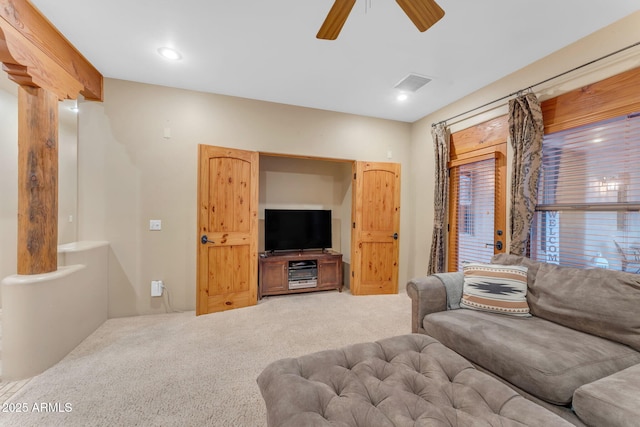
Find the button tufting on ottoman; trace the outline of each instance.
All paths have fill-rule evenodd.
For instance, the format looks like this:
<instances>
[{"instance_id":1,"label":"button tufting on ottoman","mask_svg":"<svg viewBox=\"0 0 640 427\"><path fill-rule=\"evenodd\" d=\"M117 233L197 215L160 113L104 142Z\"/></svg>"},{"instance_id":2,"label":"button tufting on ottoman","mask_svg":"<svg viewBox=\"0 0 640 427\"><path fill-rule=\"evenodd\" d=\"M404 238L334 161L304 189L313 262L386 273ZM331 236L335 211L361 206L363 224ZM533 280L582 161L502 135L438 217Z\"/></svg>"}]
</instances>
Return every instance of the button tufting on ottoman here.
<instances>
[{"instance_id":1,"label":"button tufting on ottoman","mask_svg":"<svg viewBox=\"0 0 640 427\"><path fill-rule=\"evenodd\" d=\"M405 426L507 426L536 425L548 427L572 425L550 412L522 397L510 388L492 377L477 370L466 360L431 337L419 333L385 339L372 343L355 344L341 349L323 351L299 357L279 360L266 367L256 380L266 404L268 425L272 427L343 426L378 427Z\"/></svg>"}]
</instances>

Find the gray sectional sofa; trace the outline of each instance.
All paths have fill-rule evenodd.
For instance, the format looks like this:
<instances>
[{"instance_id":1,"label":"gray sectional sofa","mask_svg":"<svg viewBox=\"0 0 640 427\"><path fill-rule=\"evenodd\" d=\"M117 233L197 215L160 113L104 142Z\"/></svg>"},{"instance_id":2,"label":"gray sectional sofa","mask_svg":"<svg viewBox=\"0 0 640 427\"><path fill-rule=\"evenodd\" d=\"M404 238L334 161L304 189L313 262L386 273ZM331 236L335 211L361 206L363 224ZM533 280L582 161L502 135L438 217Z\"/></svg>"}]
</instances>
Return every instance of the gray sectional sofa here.
<instances>
[{"instance_id":1,"label":"gray sectional sofa","mask_svg":"<svg viewBox=\"0 0 640 427\"><path fill-rule=\"evenodd\" d=\"M640 426L640 275L600 269L581 269L536 262L527 258L500 253L491 260L493 264L526 266L527 300L531 317L514 316L458 307L462 294L464 278L462 273L445 273L411 280L406 287L412 302L412 332L427 334L464 357L475 365L511 386L523 395L549 409L576 425L601 426Z\"/></svg>"}]
</instances>

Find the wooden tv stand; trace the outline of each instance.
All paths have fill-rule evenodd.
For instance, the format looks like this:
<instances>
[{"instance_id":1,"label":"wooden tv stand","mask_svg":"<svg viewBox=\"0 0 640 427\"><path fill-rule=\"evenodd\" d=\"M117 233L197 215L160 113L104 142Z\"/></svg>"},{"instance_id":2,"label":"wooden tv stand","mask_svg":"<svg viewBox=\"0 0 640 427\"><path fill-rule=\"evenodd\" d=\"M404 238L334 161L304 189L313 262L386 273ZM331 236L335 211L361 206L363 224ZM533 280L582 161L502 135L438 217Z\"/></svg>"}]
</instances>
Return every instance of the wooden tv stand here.
<instances>
[{"instance_id":1,"label":"wooden tv stand","mask_svg":"<svg viewBox=\"0 0 640 427\"><path fill-rule=\"evenodd\" d=\"M342 266L342 254L331 251L321 251L301 251L278 253L262 253L259 257L259 275L258 298L269 295L278 295L336 289L341 292L343 283Z\"/></svg>"}]
</instances>

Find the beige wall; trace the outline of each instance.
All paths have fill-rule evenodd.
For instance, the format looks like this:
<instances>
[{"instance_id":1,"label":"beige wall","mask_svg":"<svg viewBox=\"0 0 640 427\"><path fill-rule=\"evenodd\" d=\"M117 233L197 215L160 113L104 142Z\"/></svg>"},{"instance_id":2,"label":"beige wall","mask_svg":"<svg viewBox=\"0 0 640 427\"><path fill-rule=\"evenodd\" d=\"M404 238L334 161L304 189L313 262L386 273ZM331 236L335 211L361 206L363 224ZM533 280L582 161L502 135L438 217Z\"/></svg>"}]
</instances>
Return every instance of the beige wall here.
<instances>
[{"instance_id":1,"label":"beige wall","mask_svg":"<svg viewBox=\"0 0 640 427\"><path fill-rule=\"evenodd\" d=\"M433 142L431 135L431 124L454 116L537 83L640 41L640 12L637 12L601 30L502 79L414 123L412 128L411 159L423 159L412 163L409 181L412 186L411 194L415 200L415 217L412 226L412 231L416 238L410 251L409 268L409 277L424 275L427 270L433 222L433 169L434 165ZM640 66L640 46L632 49L537 87L533 90L540 99L544 100L636 67ZM507 105L504 101L450 122L452 133L507 113ZM511 174L509 158L508 177ZM508 145L510 156L512 148Z\"/></svg>"},{"instance_id":2,"label":"beige wall","mask_svg":"<svg viewBox=\"0 0 640 427\"><path fill-rule=\"evenodd\" d=\"M58 244L65 244L77 241L77 236L77 155L78 146L77 139L77 113L70 109L76 105L76 101L67 100L60 103L59 116L59 126L58 149L59 153L58 178Z\"/></svg>"},{"instance_id":3,"label":"beige wall","mask_svg":"<svg viewBox=\"0 0 640 427\"><path fill-rule=\"evenodd\" d=\"M17 176L18 157L17 134L17 86L8 80L5 72L0 77L0 280L16 273L17 267Z\"/></svg>"},{"instance_id":4,"label":"beige wall","mask_svg":"<svg viewBox=\"0 0 640 427\"><path fill-rule=\"evenodd\" d=\"M151 298L150 280L163 280L169 291L173 309L191 310L195 307L197 145L206 144L272 153L354 160L389 161L401 163L408 172L411 124L325 111L115 80L105 79L105 103L81 103L79 118L79 188L78 230L80 240L107 240L111 243L109 311L110 317L163 312L167 309L166 298ZM413 209L407 188L403 187L402 200L401 236L407 236L401 243L400 267L401 285L407 281L408 250L411 243L409 212ZM148 231L149 219L162 219L162 231ZM336 191L350 197L339 183L332 183L331 191L334 200ZM171 128L171 139L163 138L165 128ZM283 185L282 194L295 187ZM323 171L311 179L317 183ZM264 203L275 203L271 195ZM271 173L271 179L284 181ZM393 158L386 158L390 150Z\"/></svg>"}]
</instances>

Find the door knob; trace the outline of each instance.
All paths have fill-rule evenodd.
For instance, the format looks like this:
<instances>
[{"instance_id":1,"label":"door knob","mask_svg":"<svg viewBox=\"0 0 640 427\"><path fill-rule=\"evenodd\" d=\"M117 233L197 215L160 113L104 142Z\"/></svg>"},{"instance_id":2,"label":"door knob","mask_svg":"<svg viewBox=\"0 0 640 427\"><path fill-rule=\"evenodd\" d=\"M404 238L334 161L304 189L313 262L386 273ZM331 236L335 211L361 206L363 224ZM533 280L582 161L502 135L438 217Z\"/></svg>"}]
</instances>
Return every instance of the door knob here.
<instances>
[{"instance_id":1,"label":"door knob","mask_svg":"<svg viewBox=\"0 0 640 427\"><path fill-rule=\"evenodd\" d=\"M390 237L393 237L394 240L397 240L398 238L398 234L397 232L395 233Z\"/></svg>"},{"instance_id":2,"label":"door knob","mask_svg":"<svg viewBox=\"0 0 640 427\"><path fill-rule=\"evenodd\" d=\"M502 241L498 241L494 244L489 243L485 243L485 247L494 247L499 251L503 249L503 245Z\"/></svg>"},{"instance_id":3,"label":"door knob","mask_svg":"<svg viewBox=\"0 0 640 427\"><path fill-rule=\"evenodd\" d=\"M215 244L215 242L211 240L208 240L208 239L207 235L202 235L200 240L202 244L207 244L207 243L211 244Z\"/></svg>"}]
</instances>

